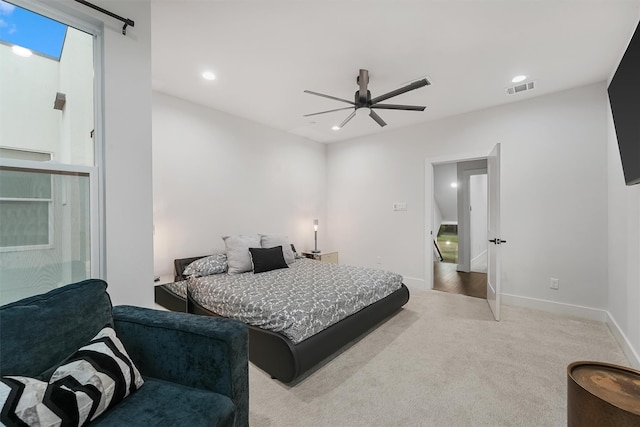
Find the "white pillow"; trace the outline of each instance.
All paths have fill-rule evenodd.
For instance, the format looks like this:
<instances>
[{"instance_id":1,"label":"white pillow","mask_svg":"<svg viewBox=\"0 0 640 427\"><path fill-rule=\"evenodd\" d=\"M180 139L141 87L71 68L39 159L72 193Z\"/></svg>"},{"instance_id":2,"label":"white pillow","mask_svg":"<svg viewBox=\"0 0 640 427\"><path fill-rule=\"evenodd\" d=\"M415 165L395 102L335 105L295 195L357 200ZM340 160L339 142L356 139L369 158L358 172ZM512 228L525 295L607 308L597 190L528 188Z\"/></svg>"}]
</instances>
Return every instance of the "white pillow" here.
<instances>
[{"instance_id":1,"label":"white pillow","mask_svg":"<svg viewBox=\"0 0 640 427\"><path fill-rule=\"evenodd\" d=\"M228 274L236 274L253 270L252 267L251 257L249 252L249 248L261 248L260 236L256 235L236 235L234 236L226 236L222 237L225 243L228 267Z\"/></svg>"},{"instance_id":2,"label":"white pillow","mask_svg":"<svg viewBox=\"0 0 640 427\"><path fill-rule=\"evenodd\" d=\"M295 260L294 254L293 252L287 236L281 235L272 235L260 234L262 248L271 248L279 246L282 246L283 255L286 263L291 265Z\"/></svg>"}]
</instances>

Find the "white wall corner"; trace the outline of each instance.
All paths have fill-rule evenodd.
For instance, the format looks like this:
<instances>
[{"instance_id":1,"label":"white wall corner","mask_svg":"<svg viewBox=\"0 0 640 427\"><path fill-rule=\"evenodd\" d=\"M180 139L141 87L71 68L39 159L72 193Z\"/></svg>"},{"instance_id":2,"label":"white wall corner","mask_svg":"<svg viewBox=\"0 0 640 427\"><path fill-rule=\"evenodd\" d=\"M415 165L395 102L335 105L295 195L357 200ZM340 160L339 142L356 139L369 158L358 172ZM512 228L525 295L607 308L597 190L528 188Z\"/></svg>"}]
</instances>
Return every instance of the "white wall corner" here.
<instances>
[{"instance_id":1,"label":"white wall corner","mask_svg":"<svg viewBox=\"0 0 640 427\"><path fill-rule=\"evenodd\" d=\"M503 304L535 309L552 313L582 318L584 319L593 320L605 323L607 320L607 313L605 310L570 304L534 298L502 293L501 295Z\"/></svg>"},{"instance_id":2,"label":"white wall corner","mask_svg":"<svg viewBox=\"0 0 640 427\"><path fill-rule=\"evenodd\" d=\"M408 277L404 276L403 279L403 283L406 285L410 292L422 292L428 290L427 286L424 279Z\"/></svg>"},{"instance_id":3,"label":"white wall corner","mask_svg":"<svg viewBox=\"0 0 640 427\"><path fill-rule=\"evenodd\" d=\"M606 323L614 337L622 349L629 361L632 367L636 369L640 369L640 358L637 351L635 350L630 342L611 314L607 310L606 315Z\"/></svg>"}]
</instances>

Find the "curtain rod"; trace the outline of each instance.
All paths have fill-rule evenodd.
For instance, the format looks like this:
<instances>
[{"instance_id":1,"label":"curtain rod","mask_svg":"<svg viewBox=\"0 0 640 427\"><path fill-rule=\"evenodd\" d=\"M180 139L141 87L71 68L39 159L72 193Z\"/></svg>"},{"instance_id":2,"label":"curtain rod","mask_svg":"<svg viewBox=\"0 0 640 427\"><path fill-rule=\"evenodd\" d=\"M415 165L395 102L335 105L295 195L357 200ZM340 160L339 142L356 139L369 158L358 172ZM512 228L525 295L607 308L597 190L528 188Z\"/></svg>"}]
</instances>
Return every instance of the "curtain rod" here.
<instances>
[{"instance_id":1,"label":"curtain rod","mask_svg":"<svg viewBox=\"0 0 640 427\"><path fill-rule=\"evenodd\" d=\"M91 8L109 16L121 21L125 24L122 29L122 34L126 36L126 30L127 26L134 27L134 21L130 19L122 17L104 9L87 1L83 0L75 0L75 1Z\"/></svg>"}]
</instances>

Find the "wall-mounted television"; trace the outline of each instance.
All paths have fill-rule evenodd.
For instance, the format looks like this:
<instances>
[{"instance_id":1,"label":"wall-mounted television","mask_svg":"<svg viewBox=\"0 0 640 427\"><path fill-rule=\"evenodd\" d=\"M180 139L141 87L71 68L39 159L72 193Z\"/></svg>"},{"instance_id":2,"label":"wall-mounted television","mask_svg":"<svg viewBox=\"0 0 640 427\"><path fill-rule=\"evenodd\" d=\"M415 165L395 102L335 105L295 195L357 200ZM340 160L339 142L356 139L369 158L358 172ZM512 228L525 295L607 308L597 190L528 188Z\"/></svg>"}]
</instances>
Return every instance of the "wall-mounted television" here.
<instances>
[{"instance_id":1,"label":"wall-mounted television","mask_svg":"<svg viewBox=\"0 0 640 427\"><path fill-rule=\"evenodd\" d=\"M635 32L608 88L609 96L622 164L625 181L627 185L640 184L640 23L636 28Z\"/></svg>"}]
</instances>

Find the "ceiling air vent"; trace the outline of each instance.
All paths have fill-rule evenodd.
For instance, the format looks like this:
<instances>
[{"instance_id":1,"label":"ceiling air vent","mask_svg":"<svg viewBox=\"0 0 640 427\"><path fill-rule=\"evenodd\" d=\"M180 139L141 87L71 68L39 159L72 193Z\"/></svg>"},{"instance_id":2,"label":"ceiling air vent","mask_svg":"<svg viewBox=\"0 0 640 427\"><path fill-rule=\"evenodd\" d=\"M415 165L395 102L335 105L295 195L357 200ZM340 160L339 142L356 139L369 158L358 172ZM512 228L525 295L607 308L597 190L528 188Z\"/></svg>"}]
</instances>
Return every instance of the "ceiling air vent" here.
<instances>
[{"instance_id":1,"label":"ceiling air vent","mask_svg":"<svg viewBox=\"0 0 640 427\"><path fill-rule=\"evenodd\" d=\"M536 81L530 81L532 82L523 83L506 89L506 94L511 95L522 92L534 89L536 85Z\"/></svg>"}]
</instances>

